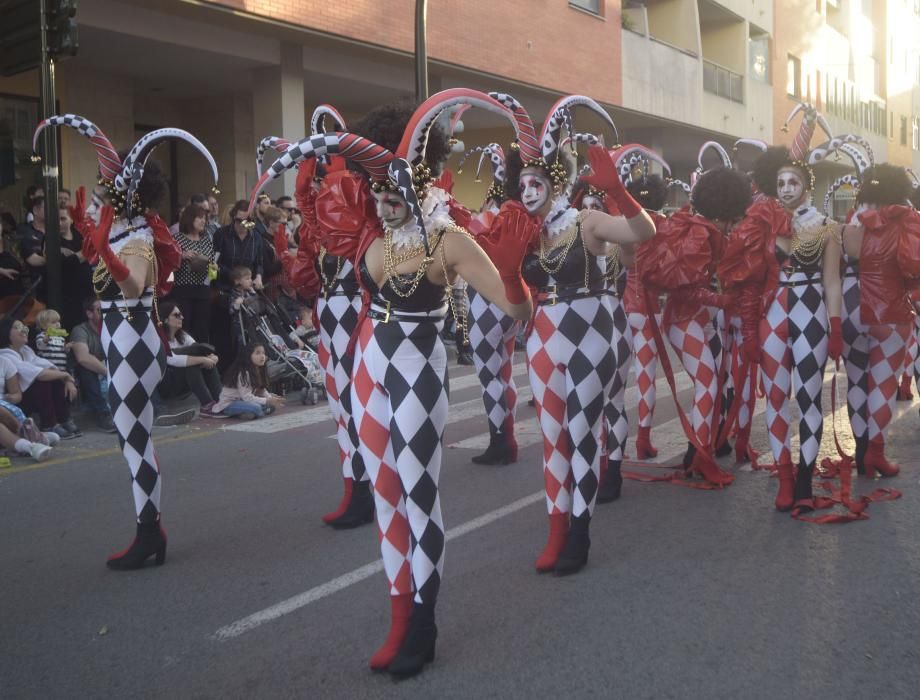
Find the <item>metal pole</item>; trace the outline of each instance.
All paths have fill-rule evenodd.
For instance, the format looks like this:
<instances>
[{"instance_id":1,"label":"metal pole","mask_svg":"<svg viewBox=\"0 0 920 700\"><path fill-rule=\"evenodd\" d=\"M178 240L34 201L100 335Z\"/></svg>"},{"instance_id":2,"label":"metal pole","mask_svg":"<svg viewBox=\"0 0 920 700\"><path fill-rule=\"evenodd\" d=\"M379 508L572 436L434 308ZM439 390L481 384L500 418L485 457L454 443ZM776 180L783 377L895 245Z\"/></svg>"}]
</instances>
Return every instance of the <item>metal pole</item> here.
<instances>
[{"instance_id":1,"label":"metal pole","mask_svg":"<svg viewBox=\"0 0 920 700\"><path fill-rule=\"evenodd\" d=\"M415 50L416 72L416 99L420 102L428 98L429 94L428 81L427 50L427 0L416 0L415 27Z\"/></svg>"},{"instance_id":2,"label":"metal pole","mask_svg":"<svg viewBox=\"0 0 920 700\"><path fill-rule=\"evenodd\" d=\"M57 130L53 128L47 128L42 131L43 147L43 158L42 162L45 198L45 251L46 265L44 274L49 308L61 310L63 297L61 267L61 257L58 198L58 153ZM55 85L55 65L48 52L46 17L46 0L40 0L39 5L40 12L41 60L41 107L43 119L55 115L56 106Z\"/></svg>"}]
</instances>

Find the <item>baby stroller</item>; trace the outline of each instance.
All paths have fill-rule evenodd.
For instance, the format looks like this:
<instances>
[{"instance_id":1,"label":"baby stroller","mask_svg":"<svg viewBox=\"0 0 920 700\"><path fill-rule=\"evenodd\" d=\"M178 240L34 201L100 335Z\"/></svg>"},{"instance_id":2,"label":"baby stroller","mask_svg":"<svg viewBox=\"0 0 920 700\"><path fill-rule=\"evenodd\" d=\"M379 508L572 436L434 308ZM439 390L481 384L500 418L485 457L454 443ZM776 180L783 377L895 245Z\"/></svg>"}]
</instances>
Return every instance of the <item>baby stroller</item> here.
<instances>
[{"instance_id":1,"label":"baby stroller","mask_svg":"<svg viewBox=\"0 0 920 700\"><path fill-rule=\"evenodd\" d=\"M303 349L297 348L292 338L294 328L286 314L263 293L259 292L254 296L247 298L236 313L238 326L243 346L254 339L263 341L268 358L267 369L269 381L274 390L282 394L292 390L299 390L301 403L305 405L315 405L320 398L326 399L325 374L316 352L306 344Z\"/></svg>"}]
</instances>

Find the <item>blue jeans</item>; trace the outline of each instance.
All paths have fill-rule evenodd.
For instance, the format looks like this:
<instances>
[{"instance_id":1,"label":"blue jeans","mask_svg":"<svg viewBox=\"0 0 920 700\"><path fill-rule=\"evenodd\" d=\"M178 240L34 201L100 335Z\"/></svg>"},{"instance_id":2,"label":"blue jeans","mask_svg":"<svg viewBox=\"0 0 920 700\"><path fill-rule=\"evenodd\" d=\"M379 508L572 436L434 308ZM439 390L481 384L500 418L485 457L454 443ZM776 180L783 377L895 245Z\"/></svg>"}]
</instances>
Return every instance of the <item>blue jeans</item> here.
<instances>
[{"instance_id":1,"label":"blue jeans","mask_svg":"<svg viewBox=\"0 0 920 700\"><path fill-rule=\"evenodd\" d=\"M244 413L250 413L260 418L264 413L264 409L262 405L256 403L237 400L230 403L227 407L223 409L222 414L230 417L234 417Z\"/></svg>"},{"instance_id":2,"label":"blue jeans","mask_svg":"<svg viewBox=\"0 0 920 700\"><path fill-rule=\"evenodd\" d=\"M111 415L106 397L108 392L108 380L106 376L101 377L94 372L78 365L74 369L82 394L82 398L88 408L97 416Z\"/></svg>"}]
</instances>

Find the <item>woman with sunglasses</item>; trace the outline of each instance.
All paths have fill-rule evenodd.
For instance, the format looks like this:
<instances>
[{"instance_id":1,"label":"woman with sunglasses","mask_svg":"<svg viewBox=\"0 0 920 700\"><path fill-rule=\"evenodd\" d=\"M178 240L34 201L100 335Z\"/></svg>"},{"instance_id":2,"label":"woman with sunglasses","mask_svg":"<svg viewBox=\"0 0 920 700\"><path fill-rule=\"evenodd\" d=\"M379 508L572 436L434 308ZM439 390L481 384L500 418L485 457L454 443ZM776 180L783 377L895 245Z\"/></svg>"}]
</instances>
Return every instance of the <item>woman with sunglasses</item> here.
<instances>
[{"instance_id":1,"label":"woman with sunglasses","mask_svg":"<svg viewBox=\"0 0 920 700\"><path fill-rule=\"evenodd\" d=\"M195 394L201 405L201 416L214 416L211 410L219 398L221 389L220 375L217 369L218 355L206 351L209 346L198 346L196 339L184 330L184 316L175 301L165 301L158 306L161 327L172 352L167 358L167 367L165 376L159 387L160 396L165 399L181 395L189 391Z\"/></svg>"}]
</instances>

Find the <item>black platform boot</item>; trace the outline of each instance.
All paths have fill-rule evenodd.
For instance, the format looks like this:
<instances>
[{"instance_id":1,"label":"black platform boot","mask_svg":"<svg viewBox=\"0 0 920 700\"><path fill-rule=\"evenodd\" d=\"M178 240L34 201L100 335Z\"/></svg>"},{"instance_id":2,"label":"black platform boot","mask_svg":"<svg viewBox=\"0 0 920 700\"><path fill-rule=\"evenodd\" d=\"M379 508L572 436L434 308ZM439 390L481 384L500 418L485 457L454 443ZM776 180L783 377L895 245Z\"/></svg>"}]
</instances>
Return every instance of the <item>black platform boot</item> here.
<instances>
[{"instance_id":1,"label":"black platform boot","mask_svg":"<svg viewBox=\"0 0 920 700\"><path fill-rule=\"evenodd\" d=\"M856 469L858 475L865 475L866 471L865 466L865 458L869 445L868 434L855 439L855 451L854 458Z\"/></svg>"},{"instance_id":2,"label":"black platform boot","mask_svg":"<svg viewBox=\"0 0 920 700\"><path fill-rule=\"evenodd\" d=\"M688 442L687 450L683 458L683 463L684 469L689 471L691 467L696 454L696 447L692 442Z\"/></svg>"},{"instance_id":3,"label":"black platform boot","mask_svg":"<svg viewBox=\"0 0 920 700\"><path fill-rule=\"evenodd\" d=\"M437 632L437 627L435 623L435 603L415 603L413 605L408 631L395 657L391 662L388 668L389 672L398 679L411 677L421 672L426 664L434 661Z\"/></svg>"},{"instance_id":4,"label":"black platform boot","mask_svg":"<svg viewBox=\"0 0 920 700\"><path fill-rule=\"evenodd\" d=\"M620 497L623 480L621 473L621 460L609 460L607 470L602 480L597 492L597 503L607 503L615 501Z\"/></svg>"},{"instance_id":5,"label":"black platform boot","mask_svg":"<svg viewBox=\"0 0 920 700\"><path fill-rule=\"evenodd\" d=\"M489 425L490 437L489 444L484 453L476 456L472 457L471 461L476 464L489 465L496 465L500 464L505 460L506 446L506 441L504 433L495 429L491 424Z\"/></svg>"},{"instance_id":6,"label":"black platform boot","mask_svg":"<svg viewBox=\"0 0 920 700\"><path fill-rule=\"evenodd\" d=\"M107 561L107 566L114 570L134 570L142 568L151 556L155 556L155 563L160 566L165 562L167 545L167 538L158 520L150 523L137 523L136 537L129 548L120 553L111 556Z\"/></svg>"},{"instance_id":7,"label":"black platform boot","mask_svg":"<svg viewBox=\"0 0 920 700\"><path fill-rule=\"evenodd\" d=\"M591 519L587 512L580 516L571 518L571 523L564 547L555 565L555 574L561 576L576 573L586 565L590 546L589 527Z\"/></svg>"},{"instance_id":8,"label":"black platform boot","mask_svg":"<svg viewBox=\"0 0 920 700\"><path fill-rule=\"evenodd\" d=\"M335 529L351 529L374 521L374 502L369 480L354 481L351 499L342 516L327 523Z\"/></svg>"}]
</instances>

